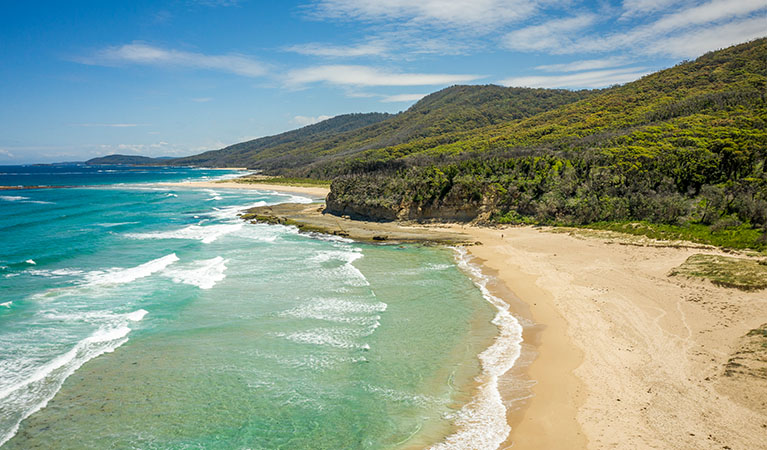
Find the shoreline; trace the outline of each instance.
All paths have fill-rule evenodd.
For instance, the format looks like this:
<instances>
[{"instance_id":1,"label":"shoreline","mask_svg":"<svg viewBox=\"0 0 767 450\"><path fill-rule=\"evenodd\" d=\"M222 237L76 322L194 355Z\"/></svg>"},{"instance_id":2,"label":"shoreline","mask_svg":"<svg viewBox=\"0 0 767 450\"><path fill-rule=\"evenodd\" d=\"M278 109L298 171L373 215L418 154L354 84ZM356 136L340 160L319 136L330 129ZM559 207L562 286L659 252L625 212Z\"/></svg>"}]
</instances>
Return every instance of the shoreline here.
<instances>
[{"instance_id":1,"label":"shoreline","mask_svg":"<svg viewBox=\"0 0 767 450\"><path fill-rule=\"evenodd\" d=\"M767 322L767 298L759 291L746 292L714 285L704 280L668 275L692 254L732 255L721 250L691 246L638 243L605 233L572 231L568 233L549 228L517 227L490 228L455 224L414 224L359 222L334 216L318 221L322 215L316 206L293 214L292 221L318 227L312 230L327 233L355 231L354 223L363 224L369 230L399 230L410 235L421 233L425 242L444 232L463 236L466 248L485 275L495 278L488 289L507 303L524 325L522 358L498 381L512 433L499 448L709 448L758 448L767 446L767 383L756 377L729 374L726 369L737 358L749 331ZM515 395L525 392L527 379L533 380L532 398L514 402ZM347 233L350 238L366 238Z\"/></svg>"},{"instance_id":2,"label":"shoreline","mask_svg":"<svg viewBox=\"0 0 767 450\"><path fill-rule=\"evenodd\" d=\"M525 324L523 328L523 354L515 365L501 378L501 394L507 409L507 418L511 431L507 438L498 448L546 449L561 448L579 449L587 447L587 441L576 419L576 413L581 403L580 399L584 384L572 373L583 361L583 355L567 335L567 322L551 304L554 298L537 284L538 276L526 273L518 264L510 262L498 254L497 247L500 241L493 241L483 228L471 227L469 233L483 243L466 248L476 258L482 271L495 280L491 290L508 304L516 317ZM526 393L529 397L519 400L519 393Z\"/></svg>"}]
</instances>

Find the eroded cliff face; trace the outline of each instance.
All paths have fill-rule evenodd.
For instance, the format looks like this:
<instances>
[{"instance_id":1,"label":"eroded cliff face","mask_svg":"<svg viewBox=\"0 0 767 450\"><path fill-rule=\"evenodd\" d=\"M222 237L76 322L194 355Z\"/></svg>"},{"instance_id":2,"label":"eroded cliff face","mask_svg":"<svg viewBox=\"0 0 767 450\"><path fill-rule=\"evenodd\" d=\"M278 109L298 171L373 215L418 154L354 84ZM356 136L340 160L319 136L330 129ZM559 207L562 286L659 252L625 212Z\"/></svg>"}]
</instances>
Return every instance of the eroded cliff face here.
<instances>
[{"instance_id":1,"label":"eroded cliff face","mask_svg":"<svg viewBox=\"0 0 767 450\"><path fill-rule=\"evenodd\" d=\"M347 196L341 197L333 192L332 189L326 199L326 205L325 212L340 216L348 216L357 219L362 219L378 221L392 221L398 219L399 211L398 205L387 205L382 202L371 202L364 198L360 198L355 201Z\"/></svg>"},{"instance_id":2,"label":"eroded cliff face","mask_svg":"<svg viewBox=\"0 0 767 450\"><path fill-rule=\"evenodd\" d=\"M347 216L357 219L380 221L404 220L422 222L466 222L487 220L495 207L495 197L492 193L470 194L457 187L452 189L439 198L419 199L416 195L399 196L383 191L377 186L358 186L334 183L326 200L325 212L341 216Z\"/></svg>"}]
</instances>

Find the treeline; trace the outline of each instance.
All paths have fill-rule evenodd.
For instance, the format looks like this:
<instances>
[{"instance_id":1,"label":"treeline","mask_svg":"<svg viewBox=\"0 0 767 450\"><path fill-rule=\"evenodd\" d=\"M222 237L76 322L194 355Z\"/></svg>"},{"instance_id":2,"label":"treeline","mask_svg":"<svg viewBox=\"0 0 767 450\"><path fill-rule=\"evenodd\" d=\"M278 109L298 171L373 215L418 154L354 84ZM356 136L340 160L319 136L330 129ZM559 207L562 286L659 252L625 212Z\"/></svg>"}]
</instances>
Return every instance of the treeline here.
<instances>
[{"instance_id":1,"label":"treeline","mask_svg":"<svg viewBox=\"0 0 767 450\"><path fill-rule=\"evenodd\" d=\"M683 150L647 158L640 156L629 160L625 154L593 150L566 153L527 149L500 155L460 158L448 163L405 167L389 173L381 171L341 176L333 181L328 207L335 212L389 220L397 219L480 220L504 223L529 223L559 225L585 225L600 222L645 221L682 227L697 224L710 226L712 232L742 231L761 228L761 234L751 234L742 247L767 248L767 175L764 152L739 160L729 169L744 175L733 179L726 178L725 171L716 169L732 164L726 151L702 155Z\"/></svg>"}]
</instances>

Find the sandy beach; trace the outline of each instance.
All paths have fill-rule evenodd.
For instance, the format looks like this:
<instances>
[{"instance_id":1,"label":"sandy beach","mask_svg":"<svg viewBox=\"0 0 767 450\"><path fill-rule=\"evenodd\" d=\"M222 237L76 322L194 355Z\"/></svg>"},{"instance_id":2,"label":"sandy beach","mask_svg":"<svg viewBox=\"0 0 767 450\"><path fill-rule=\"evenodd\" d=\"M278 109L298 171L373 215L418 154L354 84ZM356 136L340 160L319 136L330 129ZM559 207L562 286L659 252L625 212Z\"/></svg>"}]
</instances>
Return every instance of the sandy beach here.
<instances>
[{"instance_id":1,"label":"sandy beach","mask_svg":"<svg viewBox=\"0 0 767 450\"><path fill-rule=\"evenodd\" d=\"M294 194L301 194L324 199L329 192L329 188L318 186L298 186L277 184L261 183L246 183L231 181L214 181L196 182L183 182L157 183L158 186L214 189L216 188L227 189L245 189L284 192Z\"/></svg>"},{"instance_id":2,"label":"sandy beach","mask_svg":"<svg viewBox=\"0 0 767 450\"><path fill-rule=\"evenodd\" d=\"M396 229L412 234L461 236L475 244L468 247L487 273L496 277L495 294L510 301L513 312L533 323L525 329L525 350L533 363L507 373L501 383L512 431L503 448L545 449L560 448L635 448L744 449L767 448L767 381L757 361L748 361L747 333L767 322L767 296L764 291L748 292L716 286L704 280L669 275L692 254L724 254L717 249L625 239L602 233L523 227L492 228L456 225L421 225L354 221L322 214L316 205L291 218L327 228L328 233L341 228L353 238L358 228L370 233L392 234ZM531 399L515 401L526 378L533 382ZM728 370L736 366L750 367L751 374Z\"/></svg>"},{"instance_id":3,"label":"sandy beach","mask_svg":"<svg viewBox=\"0 0 767 450\"><path fill-rule=\"evenodd\" d=\"M518 297L529 306L534 322L542 327L536 347L539 354L528 370L529 377L536 381L533 399L517 419L511 414L513 430L507 445L522 448L767 448L767 388L764 378L723 374L749 331L767 322L767 296L763 291L750 293L712 285L706 281L668 276L669 272L695 253L719 253L715 250L625 245L610 239L572 235L527 227L498 229L455 226L483 243L469 248Z\"/></svg>"}]
</instances>

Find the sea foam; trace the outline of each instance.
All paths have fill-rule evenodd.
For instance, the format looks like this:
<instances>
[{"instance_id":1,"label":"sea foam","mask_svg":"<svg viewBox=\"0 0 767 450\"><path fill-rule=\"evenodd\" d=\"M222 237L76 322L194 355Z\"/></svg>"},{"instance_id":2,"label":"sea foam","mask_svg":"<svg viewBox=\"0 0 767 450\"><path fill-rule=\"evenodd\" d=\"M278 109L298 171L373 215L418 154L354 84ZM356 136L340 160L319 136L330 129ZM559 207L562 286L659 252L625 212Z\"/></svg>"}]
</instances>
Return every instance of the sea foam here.
<instances>
[{"instance_id":1,"label":"sea foam","mask_svg":"<svg viewBox=\"0 0 767 450\"><path fill-rule=\"evenodd\" d=\"M283 338L298 343L346 349L361 349L366 350L370 348L368 344L363 342L359 342L359 339L370 334L364 331L362 332L348 328L317 328L309 330L289 333L277 332L272 335Z\"/></svg>"},{"instance_id":2,"label":"sea foam","mask_svg":"<svg viewBox=\"0 0 767 450\"><path fill-rule=\"evenodd\" d=\"M28 197L18 196L0 196L0 200L12 202L26 203L37 204L53 204L53 202L43 201L32 200Z\"/></svg>"},{"instance_id":3,"label":"sea foam","mask_svg":"<svg viewBox=\"0 0 767 450\"><path fill-rule=\"evenodd\" d=\"M519 321L510 313L508 304L491 293L486 286L490 280L479 267L471 262L467 251L462 248L455 248L459 267L470 275L485 299L499 311L491 322L498 327L499 333L492 345L479 355L482 371L477 380L480 384L479 391L475 397L452 417L459 430L446 438L443 442L430 447L435 450L462 449L470 448L478 450L496 450L507 438L511 430L506 419L506 409L498 388L498 379L512 368L521 353L522 334L523 328Z\"/></svg>"},{"instance_id":4,"label":"sea foam","mask_svg":"<svg viewBox=\"0 0 767 450\"><path fill-rule=\"evenodd\" d=\"M345 248L341 247L337 250L320 251L311 258L311 261L324 267L319 271L328 273L334 277L340 275L343 280L347 283L354 286L369 286L369 282L362 272L353 265L354 261L364 257L360 248ZM323 266L323 263L328 263L341 262L342 264L336 267L329 267Z\"/></svg>"},{"instance_id":5,"label":"sea foam","mask_svg":"<svg viewBox=\"0 0 767 450\"><path fill-rule=\"evenodd\" d=\"M311 319L358 325L376 328L379 326L380 314L386 310L388 305L382 302L370 302L343 300L335 298L312 298L309 302L284 312L280 315L287 317L291 317L301 319Z\"/></svg>"},{"instance_id":6,"label":"sea foam","mask_svg":"<svg viewBox=\"0 0 767 450\"><path fill-rule=\"evenodd\" d=\"M112 322L101 327L77 343L68 351L31 370L25 370L21 375L19 370L8 371L3 370L4 377L0 391L0 402L3 406L0 418L5 426L0 436L0 447L14 436L23 420L46 406L59 390L68 376L72 374L86 362L105 353L111 352L128 340L127 336L131 330L127 325L128 321L138 321L147 313L143 309L130 313L116 316ZM17 366L29 367L29 361L23 362L17 361Z\"/></svg>"},{"instance_id":7,"label":"sea foam","mask_svg":"<svg viewBox=\"0 0 767 450\"><path fill-rule=\"evenodd\" d=\"M220 256L211 259L198 261L182 267L175 267L167 269L163 272L163 275L169 277L175 282L196 286L202 289L211 289L220 281L226 277L225 273L227 260Z\"/></svg>"},{"instance_id":8,"label":"sea foam","mask_svg":"<svg viewBox=\"0 0 767 450\"><path fill-rule=\"evenodd\" d=\"M209 201L218 201L223 200L223 197L217 192L213 190L209 189L205 189L203 190L211 196L208 200Z\"/></svg>"},{"instance_id":9,"label":"sea foam","mask_svg":"<svg viewBox=\"0 0 767 450\"><path fill-rule=\"evenodd\" d=\"M138 279L146 277L163 270L171 264L172 264L180 259L173 253L132 268L115 268L104 271L95 271L87 273L84 278L87 286L95 286L130 283Z\"/></svg>"},{"instance_id":10,"label":"sea foam","mask_svg":"<svg viewBox=\"0 0 767 450\"><path fill-rule=\"evenodd\" d=\"M216 241L221 237L241 229L244 224L224 224L203 226L197 225L193 225L180 229L162 232L142 233L133 233L127 234L124 236L134 239L173 239L198 240L205 244L209 244Z\"/></svg>"}]
</instances>

